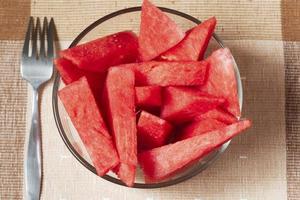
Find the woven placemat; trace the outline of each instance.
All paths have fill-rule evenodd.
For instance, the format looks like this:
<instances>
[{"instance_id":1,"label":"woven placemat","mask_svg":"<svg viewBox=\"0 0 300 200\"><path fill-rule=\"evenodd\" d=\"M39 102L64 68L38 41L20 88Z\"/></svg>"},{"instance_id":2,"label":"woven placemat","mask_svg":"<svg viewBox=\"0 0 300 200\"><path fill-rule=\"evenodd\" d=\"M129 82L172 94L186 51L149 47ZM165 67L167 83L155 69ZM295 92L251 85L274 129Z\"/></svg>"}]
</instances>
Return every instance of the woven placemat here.
<instances>
[{"instance_id":1,"label":"woven placemat","mask_svg":"<svg viewBox=\"0 0 300 200\"><path fill-rule=\"evenodd\" d=\"M235 139L227 152L211 167L199 175L190 180L175 186L160 189L146 190L130 189L114 185L96 176L88 171L70 154L59 136L54 120L51 107L51 99L52 81L44 88L42 99L42 119L44 162L44 175L42 195L42 199L187 199L248 199L287 199L295 200L300 198L300 137L299 133L300 125L300 42L300 16L300 2L296 0L281 1L277 0L260 1L252 0L239 1L233 0L227 1L223 0L211 1L204 0L168 1L153 1L160 6L173 8L190 14L202 20L214 14L219 19L217 33L222 37L233 52L240 68L244 87L245 97L243 115L253 119L254 124L253 128L243 135ZM0 114L0 199L22 199L23 175L22 169L24 140L26 133L26 112L30 104L28 91L26 83L21 80L19 74L19 58L28 16L51 16L55 18L61 44L66 47L69 42L86 26L100 17L113 11L127 7L140 5L141 1L101 1L91 0L87 1L43 0L13 0L11 1L0 1L0 68L1 75L0 80Z\"/></svg>"}]
</instances>

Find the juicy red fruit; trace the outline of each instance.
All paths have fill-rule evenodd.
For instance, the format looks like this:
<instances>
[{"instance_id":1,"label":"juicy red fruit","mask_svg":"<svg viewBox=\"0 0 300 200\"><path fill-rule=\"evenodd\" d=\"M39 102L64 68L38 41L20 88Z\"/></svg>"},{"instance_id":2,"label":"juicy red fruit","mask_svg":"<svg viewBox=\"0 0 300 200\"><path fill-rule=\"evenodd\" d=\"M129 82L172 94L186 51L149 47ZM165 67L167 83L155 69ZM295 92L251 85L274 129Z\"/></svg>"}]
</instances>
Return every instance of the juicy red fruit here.
<instances>
[{"instance_id":1,"label":"juicy red fruit","mask_svg":"<svg viewBox=\"0 0 300 200\"><path fill-rule=\"evenodd\" d=\"M214 119L229 125L235 122L237 122L237 118L236 117L220 108L216 108L216 109L211 110L207 112L197 116L195 118L196 122L198 120L210 119Z\"/></svg>"},{"instance_id":2,"label":"juicy red fruit","mask_svg":"<svg viewBox=\"0 0 300 200\"><path fill-rule=\"evenodd\" d=\"M223 108L238 118L241 114L238 100L238 96L237 85L234 69L234 61L229 49L225 47L224 49L220 49L214 52L213 52L211 56L206 59L210 64L207 74L207 81L204 85L200 87L200 90L215 96L223 98L226 100L223 106Z\"/></svg>"},{"instance_id":3,"label":"juicy red fruit","mask_svg":"<svg viewBox=\"0 0 300 200\"><path fill-rule=\"evenodd\" d=\"M135 103L134 75L134 72L130 70L125 68L121 68L113 67L108 70L108 72L104 90L104 100L106 101L107 109L107 115L113 135L114 135L115 143L119 155L120 161L120 165L117 171L118 175L123 182L129 186L133 185L135 178L135 171L137 164L137 151L136 126Z\"/></svg>"},{"instance_id":4,"label":"juicy red fruit","mask_svg":"<svg viewBox=\"0 0 300 200\"><path fill-rule=\"evenodd\" d=\"M163 92L163 104L161 113L161 117L169 121L177 123L181 123L193 120L197 116L217 107L223 103L224 103L224 99L215 97L199 91L195 89L183 87L166 87Z\"/></svg>"},{"instance_id":5,"label":"juicy red fruit","mask_svg":"<svg viewBox=\"0 0 300 200\"><path fill-rule=\"evenodd\" d=\"M195 161L199 160L212 151L229 140L233 137L251 126L251 122L248 120L244 120L231 125L230 125L214 131L209 132L171 144L140 153L138 156L139 162L145 175L148 180L154 181L159 181L166 178L182 169Z\"/></svg>"},{"instance_id":6,"label":"juicy red fruit","mask_svg":"<svg viewBox=\"0 0 300 200\"><path fill-rule=\"evenodd\" d=\"M195 61L199 59L203 59L205 51L206 51L208 44L212 36L214 29L216 25L216 18L212 17L195 27L188 31L188 32L183 40L178 44L164 53L160 56L160 59L164 60L173 61L189 61L193 60Z\"/></svg>"},{"instance_id":7,"label":"juicy red fruit","mask_svg":"<svg viewBox=\"0 0 300 200\"><path fill-rule=\"evenodd\" d=\"M208 67L208 63L204 61L200 62L194 61L172 62L160 61L162 62L156 61L148 61L150 62L136 63L123 65L119 66L131 69L135 71L136 80L136 84L143 86L147 85L168 86L196 86L203 85L206 77L206 71Z\"/></svg>"},{"instance_id":8,"label":"juicy red fruit","mask_svg":"<svg viewBox=\"0 0 300 200\"><path fill-rule=\"evenodd\" d=\"M138 134L137 133L138 142L138 146L140 150L151 149L157 147L159 147L166 144L168 140L172 130L172 125L166 121L160 118L145 111L142 111L139 118L137 126Z\"/></svg>"},{"instance_id":9,"label":"juicy red fruit","mask_svg":"<svg viewBox=\"0 0 300 200\"><path fill-rule=\"evenodd\" d=\"M71 83L77 80L83 76L87 75L86 74L85 72L79 69L70 61L63 58L59 58L54 60L54 65L55 63L56 68L59 72L62 79L66 85Z\"/></svg>"},{"instance_id":10,"label":"juicy red fruit","mask_svg":"<svg viewBox=\"0 0 300 200\"><path fill-rule=\"evenodd\" d=\"M104 122L86 78L84 77L70 84L61 90L60 90L58 94L79 135L87 150L99 176L103 176L111 169L115 167L119 163L119 159L116 151L111 137L107 130L106 126Z\"/></svg>"},{"instance_id":11,"label":"juicy red fruit","mask_svg":"<svg viewBox=\"0 0 300 200\"><path fill-rule=\"evenodd\" d=\"M140 56L142 61L148 61L158 56L162 53L174 46L178 43L183 39L184 35L183 31L177 26L175 22L159 9L155 6L148 0L144 0L142 6L141 18L139 38L139 48Z\"/></svg>"},{"instance_id":12,"label":"juicy red fruit","mask_svg":"<svg viewBox=\"0 0 300 200\"><path fill-rule=\"evenodd\" d=\"M63 81L67 85L75 81L76 81L82 77L85 76L87 80L95 98L98 105L101 106L101 96L104 85L104 84L106 73L102 72L103 73L98 73L86 71L82 70L78 68L70 61L63 58L59 58L54 60L54 63L61 76Z\"/></svg>"},{"instance_id":13,"label":"juicy red fruit","mask_svg":"<svg viewBox=\"0 0 300 200\"><path fill-rule=\"evenodd\" d=\"M162 103L161 94L161 87L159 86L143 86L139 87L135 87L136 95L136 105L140 108L152 111L154 111L160 107Z\"/></svg>"},{"instance_id":14,"label":"juicy red fruit","mask_svg":"<svg viewBox=\"0 0 300 200\"><path fill-rule=\"evenodd\" d=\"M226 126L226 124L217 120L208 118L209 119L205 119L191 122L190 124L183 128L183 129L180 133L179 138L178 136L177 140L181 140L196 136L208 132L222 128Z\"/></svg>"},{"instance_id":15,"label":"juicy red fruit","mask_svg":"<svg viewBox=\"0 0 300 200\"><path fill-rule=\"evenodd\" d=\"M172 19L148 0L143 0L141 15L140 32L138 37L131 31L126 31L113 34L61 51L60 58L54 61L63 81L67 86L59 92L59 96L89 154L98 174L102 176L110 170L117 174L120 180L130 187L134 185L138 161L145 175L145 181L153 182L160 181L178 173L220 146L251 125L249 120L236 121L240 118L240 106L238 100L237 85L234 68L234 60L228 48L216 50L210 57L203 61L204 55L217 23L215 16L189 30L184 34Z\"/></svg>"},{"instance_id":16,"label":"juicy red fruit","mask_svg":"<svg viewBox=\"0 0 300 200\"><path fill-rule=\"evenodd\" d=\"M124 31L100 38L77 46L64 50L60 52L60 56L70 61L79 68L88 71L99 72L103 72L107 70L111 66L127 63L133 62L137 60L138 56L138 41L137 37L133 32L129 31Z\"/></svg>"}]
</instances>

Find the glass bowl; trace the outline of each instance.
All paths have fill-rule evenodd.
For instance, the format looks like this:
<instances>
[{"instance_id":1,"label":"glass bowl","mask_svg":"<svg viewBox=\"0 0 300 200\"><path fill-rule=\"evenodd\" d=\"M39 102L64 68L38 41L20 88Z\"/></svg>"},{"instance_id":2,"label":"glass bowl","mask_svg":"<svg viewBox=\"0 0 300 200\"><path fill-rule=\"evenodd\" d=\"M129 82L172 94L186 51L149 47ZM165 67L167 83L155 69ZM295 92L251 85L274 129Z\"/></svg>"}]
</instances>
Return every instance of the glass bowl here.
<instances>
[{"instance_id":1,"label":"glass bowl","mask_svg":"<svg viewBox=\"0 0 300 200\"><path fill-rule=\"evenodd\" d=\"M90 25L79 34L73 41L70 46L71 47L81 43L113 33L126 30L132 30L138 33L139 29L141 7L131 7L114 12L99 19ZM52 99L53 103L53 111L56 123L60 134L65 144L76 159L91 172L96 174L96 170L93 166L88 154L65 110L57 95L58 90L64 87L64 85L58 73L56 73L54 82ZM230 143L229 141L220 147L192 165L186 168L177 175L158 183L145 183L141 169L137 170L135 183L133 187L136 188L158 188L176 184L186 180L196 175L208 167L226 150ZM187 30L197 24L202 23L199 20L185 13L168 8L160 7L163 12L165 12L183 28L183 30ZM224 47L223 43L218 36L214 34L206 53L208 56L213 50ZM235 71L238 88L239 103L242 105L242 87L239 72L237 67L235 64ZM101 178L119 185L124 185L115 174L111 172Z\"/></svg>"}]
</instances>

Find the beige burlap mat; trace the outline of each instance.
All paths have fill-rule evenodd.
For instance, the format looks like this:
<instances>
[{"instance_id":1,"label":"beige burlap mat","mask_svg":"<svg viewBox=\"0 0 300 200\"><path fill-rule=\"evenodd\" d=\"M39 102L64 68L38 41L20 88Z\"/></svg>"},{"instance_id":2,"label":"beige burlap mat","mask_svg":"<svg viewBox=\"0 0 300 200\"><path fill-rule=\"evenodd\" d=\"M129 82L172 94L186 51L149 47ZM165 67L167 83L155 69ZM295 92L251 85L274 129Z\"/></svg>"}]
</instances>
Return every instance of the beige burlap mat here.
<instances>
[{"instance_id":1,"label":"beige burlap mat","mask_svg":"<svg viewBox=\"0 0 300 200\"><path fill-rule=\"evenodd\" d=\"M112 184L94 175L84 168L71 154L65 146L58 133L52 113L51 100L52 83L48 84L42 94L42 121L44 160L44 175L42 195L42 199L66 200L97 199L105 200L124 199L199 199L258 200L262 199L279 200L300 198L300 134L300 107L300 57L300 34L300 8L299 1L293 0L288 1L272 0L265 1L251 0L215 0L211 1L203 0L171 1L153 1L158 5L180 10L201 19L214 15L220 20L217 31L233 51L241 72L244 89L244 106L243 115L253 119L254 127L243 135L235 139L229 149L215 164L205 171L192 179L172 187L148 190L130 189ZM0 199L22 199L22 176L23 148L26 131L26 111L30 104L30 100L26 84L19 78L19 56L28 16L51 16L55 18L58 32L62 46L66 46L83 28L100 17L113 11L127 7L140 5L140 1L101 1L91 0L87 1L45 0L16 0L10 1L0 0L0 92L0 195Z\"/></svg>"}]
</instances>

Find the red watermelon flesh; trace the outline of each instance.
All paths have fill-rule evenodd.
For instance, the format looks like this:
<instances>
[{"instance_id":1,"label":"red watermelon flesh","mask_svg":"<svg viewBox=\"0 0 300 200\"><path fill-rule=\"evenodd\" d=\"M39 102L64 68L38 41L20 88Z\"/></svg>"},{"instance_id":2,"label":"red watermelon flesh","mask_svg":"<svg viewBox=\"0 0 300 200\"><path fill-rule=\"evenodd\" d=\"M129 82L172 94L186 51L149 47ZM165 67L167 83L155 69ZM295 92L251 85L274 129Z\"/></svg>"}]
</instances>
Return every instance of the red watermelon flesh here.
<instances>
[{"instance_id":1,"label":"red watermelon flesh","mask_svg":"<svg viewBox=\"0 0 300 200\"><path fill-rule=\"evenodd\" d=\"M124 68L113 67L108 70L108 72L104 90L104 95L107 107L107 112L106 112L110 126L114 136L115 142L116 147L120 158L120 163L131 166L130 169L137 165L137 152L136 125L135 102L134 73L132 70ZM122 166L117 173L120 177L123 182L130 186L135 177L127 176L124 175L125 172L122 172ZM135 172L131 172L130 174L135 174ZM126 166L125 169L129 169Z\"/></svg>"},{"instance_id":2,"label":"red watermelon flesh","mask_svg":"<svg viewBox=\"0 0 300 200\"><path fill-rule=\"evenodd\" d=\"M206 51L208 44L212 36L214 29L216 25L216 18L212 17L190 30L182 41L174 47L164 53L160 56L160 59L164 60L173 61L189 61L193 60L195 61L199 59L203 59L205 51Z\"/></svg>"},{"instance_id":3,"label":"red watermelon flesh","mask_svg":"<svg viewBox=\"0 0 300 200\"><path fill-rule=\"evenodd\" d=\"M71 62L63 58L59 58L54 60L55 65L61 76L63 81L67 85L75 81L76 81L82 77L85 76L89 84L97 103L100 106L102 90L103 90L106 73L98 73L86 71L82 70L78 68Z\"/></svg>"},{"instance_id":4,"label":"red watermelon flesh","mask_svg":"<svg viewBox=\"0 0 300 200\"><path fill-rule=\"evenodd\" d=\"M224 103L224 99L212 96L195 89L183 87L166 87L163 91L163 104L161 114L162 118L172 122L178 123L182 123L187 121L192 120L197 116L210 110L215 108L223 103Z\"/></svg>"},{"instance_id":5,"label":"red watermelon flesh","mask_svg":"<svg viewBox=\"0 0 300 200\"><path fill-rule=\"evenodd\" d=\"M216 108L198 116L196 116L195 121L199 120L208 119L215 119L226 124L231 124L235 122L237 122L237 118L235 117L231 114L224 110L220 108Z\"/></svg>"},{"instance_id":6,"label":"red watermelon flesh","mask_svg":"<svg viewBox=\"0 0 300 200\"><path fill-rule=\"evenodd\" d=\"M124 181L125 180L127 181L125 182L127 186L131 187L133 186L135 181L136 165L132 165L123 163L120 163L115 170L119 178Z\"/></svg>"},{"instance_id":7,"label":"red watermelon flesh","mask_svg":"<svg viewBox=\"0 0 300 200\"><path fill-rule=\"evenodd\" d=\"M58 58L54 60L54 65L55 63L56 68L59 72L59 73L62 78L62 79L66 85L71 83L86 75L87 74L83 71L79 69L70 61L63 58Z\"/></svg>"},{"instance_id":8,"label":"red watermelon flesh","mask_svg":"<svg viewBox=\"0 0 300 200\"><path fill-rule=\"evenodd\" d=\"M113 143L113 141L110 135L107 130L106 126L104 122L86 78L82 77L81 79L72 83L60 90L58 94L71 120L87 150L99 176L103 176L111 169L118 165L119 161L118 155Z\"/></svg>"},{"instance_id":9,"label":"red watermelon flesh","mask_svg":"<svg viewBox=\"0 0 300 200\"><path fill-rule=\"evenodd\" d=\"M172 125L163 119L160 118L145 111L142 111L139 118L137 126L137 130L138 148L141 150L150 149L161 146L166 144L167 140L168 140L172 130Z\"/></svg>"},{"instance_id":10,"label":"red watermelon flesh","mask_svg":"<svg viewBox=\"0 0 300 200\"><path fill-rule=\"evenodd\" d=\"M150 109L155 109L160 107L162 103L161 94L161 87L159 86L143 86L139 87L135 87L136 97L136 105L141 108Z\"/></svg>"},{"instance_id":11,"label":"red watermelon flesh","mask_svg":"<svg viewBox=\"0 0 300 200\"><path fill-rule=\"evenodd\" d=\"M170 62L166 61L148 61L150 62L137 63L122 65L123 67L133 69L135 72L136 80L136 84L142 86L146 85L169 86L196 86L201 85L204 83L206 76L206 70L208 67L208 63L204 61L200 62L194 61Z\"/></svg>"},{"instance_id":12,"label":"red watermelon flesh","mask_svg":"<svg viewBox=\"0 0 300 200\"><path fill-rule=\"evenodd\" d=\"M106 72L102 72L104 73L96 73L87 75L86 77L94 95L97 103L98 103L98 105L102 107L102 101L101 103L102 98L103 90L105 82L106 74Z\"/></svg>"},{"instance_id":13,"label":"red watermelon flesh","mask_svg":"<svg viewBox=\"0 0 300 200\"><path fill-rule=\"evenodd\" d=\"M142 61L148 61L158 56L162 53L166 51L177 44L184 38L184 34L182 30L176 25L177 24L158 8L149 1L148 0L144 0L142 6L141 18L139 38L138 37L139 44L139 48L140 56Z\"/></svg>"},{"instance_id":14,"label":"red watermelon flesh","mask_svg":"<svg viewBox=\"0 0 300 200\"><path fill-rule=\"evenodd\" d=\"M100 38L77 46L64 50L60 52L60 56L70 61L79 68L88 71L99 72L103 72L107 70L111 66L118 65L124 63L128 63L137 61L138 55L138 41L137 37L133 32L129 31L124 31Z\"/></svg>"},{"instance_id":15,"label":"red watermelon flesh","mask_svg":"<svg viewBox=\"0 0 300 200\"><path fill-rule=\"evenodd\" d=\"M207 60L210 64L207 74L207 80L206 84L201 87L201 91L208 93L212 95L224 98L226 100L223 106L223 108L235 116L239 118L241 114L238 99L237 84L235 76L234 67L234 61L229 49L227 48L222 48L212 53L212 54Z\"/></svg>"},{"instance_id":16,"label":"red watermelon flesh","mask_svg":"<svg viewBox=\"0 0 300 200\"><path fill-rule=\"evenodd\" d=\"M216 130L190 138L183 140L177 142L172 144L167 145L143 152L138 155L139 162L142 168L144 173L148 180L157 181L167 178L171 175L188 165L200 159L206 155L210 152L226 142L238 134L251 126L251 122L248 120L243 120L238 122Z\"/></svg>"},{"instance_id":17,"label":"red watermelon flesh","mask_svg":"<svg viewBox=\"0 0 300 200\"><path fill-rule=\"evenodd\" d=\"M200 121L195 121L185 127L181 132L177 140L182 140L202 134L208 132L222 128L226 126L226 124L217 120L208 118L209 119L198 120Z\"/></svg>"}]
</instances>

